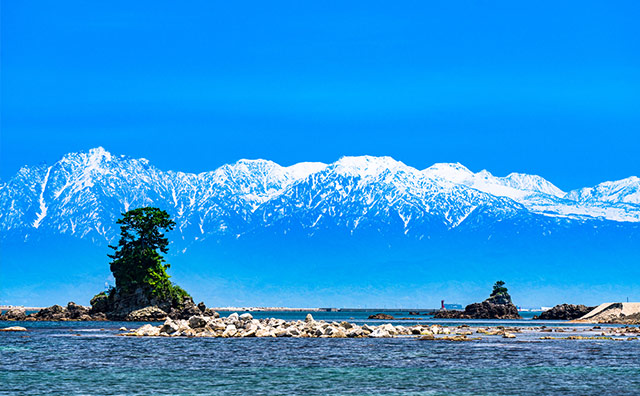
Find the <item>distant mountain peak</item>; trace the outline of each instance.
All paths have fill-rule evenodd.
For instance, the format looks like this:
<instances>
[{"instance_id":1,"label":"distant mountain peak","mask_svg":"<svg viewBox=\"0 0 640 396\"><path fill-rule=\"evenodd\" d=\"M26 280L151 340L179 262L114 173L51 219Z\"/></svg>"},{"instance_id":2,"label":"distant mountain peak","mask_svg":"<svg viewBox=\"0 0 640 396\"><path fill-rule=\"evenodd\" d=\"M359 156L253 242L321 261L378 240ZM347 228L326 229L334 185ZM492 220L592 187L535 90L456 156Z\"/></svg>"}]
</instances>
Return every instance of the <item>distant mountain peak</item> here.
<instances>
[{"instance_id":1,"label":"distant mountain peak","mask_svg":"<svg viewBox=\"0 0 640 396\"><path fill-rule=\"evenodd\" d=\"M407 165L388 156L380 156L380 157L364 155L365 156L344 156L330 166L334 170L339 173L351 176L359 176L364 178L376 176L387 170L400 170L415 171L415 169L407 166Z\"/></svg>"},{"instance_id":2,"label":"distant mountain peak","mask_svg":"<svg viewBox=\"0 0 640 396\"><path fill-rule=\"evenodd\" d=\"M207 235L240 235L253 230L283 228L282 232L314 232L318 229L335 227L352 232L368 227L381 232L425 232L443 227L449 229L466 226L487 227L507 219L523 218L522 224L529 224L532 218L558 218L562 220L640 222L640 179L635 176L565 193L540 176L517 173L498 178L485 170L474 173L460 163L438 163L420 171L390 157L362 156L346 156L333 163L304 162L284 167L272 161L261 159L242 159L209 172L197 174L158 170L146 160L114 155L100 146L84 152L69 153L52 165L25 166L0 188L0 234L17 233L26 237L33 231L68 234L96 239L112 239L118 233L114 222L122 212L135 207L154 205L166 209L176 221L183 238L200 238Z\"/></svg>"}]
</instances>

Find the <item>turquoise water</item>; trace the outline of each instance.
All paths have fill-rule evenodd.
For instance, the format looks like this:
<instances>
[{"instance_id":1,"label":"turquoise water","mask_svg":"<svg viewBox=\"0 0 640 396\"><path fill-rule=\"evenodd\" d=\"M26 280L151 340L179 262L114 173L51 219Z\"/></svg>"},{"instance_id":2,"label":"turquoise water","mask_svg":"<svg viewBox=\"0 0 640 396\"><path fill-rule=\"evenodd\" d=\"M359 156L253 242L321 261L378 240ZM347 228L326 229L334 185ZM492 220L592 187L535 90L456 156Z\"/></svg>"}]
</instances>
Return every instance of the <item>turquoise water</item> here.
<instances>
[{"instance_id":1,"label":"turquoise water","mask_svg":"<svg viewBox=\"0 0 640 396\"><path fill-rule=\"evenodd\" d=\"M518 335L517 340L506 340L499 337L486 337L479 341L460 343L416 341L412 338L378 339L273 339L137 338L116 336L119 326L138 327L140 323L94 322L0 322L0 326L22 325L30 329L27 333L0 333L0 395L216 395L343 394L416 395L640 395L640 341L593 341L539 340L538 336ZM369 313L341 313L314 313L316 319L340 320L351 317L362 324ZM292 320L304 317L306 313L263 313ZM509 325L531 326L533 321L500 321ZM544 322L548 326L568 326L558 322ZM454 322L436 321L447 325Z\"/></svg>"}]
</instances>

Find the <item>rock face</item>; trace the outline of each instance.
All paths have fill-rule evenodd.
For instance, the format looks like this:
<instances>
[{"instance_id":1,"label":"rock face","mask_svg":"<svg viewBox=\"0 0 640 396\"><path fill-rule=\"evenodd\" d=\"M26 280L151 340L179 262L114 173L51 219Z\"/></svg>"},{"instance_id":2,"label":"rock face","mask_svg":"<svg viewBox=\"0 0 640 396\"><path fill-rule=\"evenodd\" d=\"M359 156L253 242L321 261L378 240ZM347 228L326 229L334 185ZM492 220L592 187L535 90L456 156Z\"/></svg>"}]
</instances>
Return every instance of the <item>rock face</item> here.
<instances>
[{"instance_id":1,"label":"rock face","mask_svg":"<svg viewBox=\"0 0 640 396\"><path fill-rule=\"evenodd\" d=\"M588 307L584 305L564 304L559 304L549 310L543 312L538 316L534 316L533 320L534 319L539 320L572 320L577 319L585 315L596 307Z\"/></svg>"},{"instance_id":2,"label":"rock face","mask_svg":"<svg viewBox=\"0 0 640 396\"><path fill-rule=\"evenodd\" d=\"M136 311L149 307L155 307L165 312L165 314L175 308L171 301L157 298L152 295L149 291L138 287L135 291L128 293L117 290L111 293L101 293L95 296L91 301L91 312L96 313L102 313L112 320L124 320L130 314Z\"/></svg>"},{"instance_id":3,"label":"rock face","mask_svg":"<svg viewBox=\"0 0 640 396\"><path fill-rule=\"evenodd\" d=\"M453 311L441 310L434 315L434 319L521 319L516 306L512 303L510 295L504 291L504 293L493 295L481 303L474 303L466 306L464 311Z\"/></svg>"},{"instance_id":4,"label":"rock face","mask_svg":"<svg viewBox=\"0 0 640 396\"><path fill-rule=\"evenodd\" d=\"M378 314L371 315L367 318L370 319L389 320L394 320L395 318L391 315L382 313L378 313Z\"/></svg>"},{"instance_id":5,"label":"rock face","mask_svg":"<svg viewBox=\"0 0 640 396\"><path fill-rule=\"evenodd\" d=\"M91 301L91 314L104 314L109 320L142 321L150 321L163 320L167 317L175 319L187 319L193 316L199 315L212 316L219 316L218 313L210 309L202 302L196 305L191 297L184 297L181 303L176 303L168 299L164 299L158 298L148 291L138 287L133 293L126 293L119 291L114 291L109 294L105 293L101 293L95 296Z\"/></svg>"}]
</instances>

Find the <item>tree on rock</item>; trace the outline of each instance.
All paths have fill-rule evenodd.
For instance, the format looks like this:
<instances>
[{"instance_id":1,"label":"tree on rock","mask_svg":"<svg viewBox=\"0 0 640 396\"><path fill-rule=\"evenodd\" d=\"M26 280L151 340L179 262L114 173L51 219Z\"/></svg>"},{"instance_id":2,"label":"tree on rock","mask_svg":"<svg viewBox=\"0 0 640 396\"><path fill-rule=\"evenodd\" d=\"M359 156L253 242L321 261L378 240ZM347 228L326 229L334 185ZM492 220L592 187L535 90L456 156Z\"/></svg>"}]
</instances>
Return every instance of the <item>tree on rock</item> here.
<instances>
[{"instance_id":1,"label":"tree on rock","mask_svg":"<svg viewBox=\"0 0 640 396\"><path fill-rule=\"evenodd\" d=\"M497 304L512 304L511 300L511 296L509 295L508 290L505 286L505 281L499 280L494 284L492 292L490 296L486 301L488 301Z\"/></svg>"},{"instance_id":2,"label":"tree on rock","mask_svg":"<svg viewBox=\"0 0 640 396\"><path fill-rule=\"evenodd\" d=\"M175 222L171 220L168 212L152 207L144 207L127 211L116 223L120 225L121 235L118 246L108 246L115 250L114 254L108 255L113 261L109 264L116 282L116 289L128 294L140 288L158 298L174 300L179 303L187 293L177 286L172 284L166 271L170 266L161 254L167 254L169 242L164 233L172 230L175 226Z\"/></svg>"},{"instance_id":3,"label":"tree on rock","mask_svg":"<svg viewBox=\"0 0 640 396\"><path fill-rule=\"evenodd\" d=\"M165 237L165 233L171 231L175 226L168 213L158 208L144 207L127 211L116 223L120 225L121 235L118 245L109 247L115 252L107 256L112 259L110 265L116 284L108 293L100 293L91 300L92 311L106 313L108 317L121 319L132 311L151 306L158 307L167 313L184 309L185 305L193 305L193 301L186 291L171 282L167 270L170 266L162 255L168 253L169 240Z\"/></svg>"},{"instance_id":4,"label":"tree on rock","mask_svg":"<svg viewBox=\"0 0 640 396\"><path fill-rule=\"evenodd\" d=\"M508 295L508 290L505 286L504 288L505 282L501 280L499 280L494 284L493 289L493 290L490 296Z\"/></svg>"}]
</instances>

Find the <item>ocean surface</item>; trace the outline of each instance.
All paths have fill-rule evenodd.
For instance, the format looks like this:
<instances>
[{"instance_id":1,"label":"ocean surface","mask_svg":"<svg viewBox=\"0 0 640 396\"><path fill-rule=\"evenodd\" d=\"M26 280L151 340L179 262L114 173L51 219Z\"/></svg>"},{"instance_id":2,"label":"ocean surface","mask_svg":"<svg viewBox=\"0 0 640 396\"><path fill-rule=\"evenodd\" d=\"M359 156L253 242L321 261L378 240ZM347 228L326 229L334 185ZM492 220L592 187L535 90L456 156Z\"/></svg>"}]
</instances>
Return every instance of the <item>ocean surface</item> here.
<instances>
[{"instance_id":1,"label":"ocean surface","mask_svg":"<svg viewBox=\"0 0 640 396\"><path fill-rule=\"evenodd\" d=\"M519 335L515 340L492 336L470 342L418 341L414 338L373 339L213 338L142 338L117 336L119 327L139 327L143 323L119 322L0 322L0 327L19 325L29 328L28 332L0 332L0 395L275 395L290 394L315 395L640 395L640 341L577 340L540 340L538 335ZM549 321L450 321L421 318L420 322L456 325L463 323L473 326L488 325L560 327L580 332L592 327ZM364 322L379 324L389 321L370 321L366 319L370 312L313 312L316 320ZM289 320L305 318L306 312L253 312L254 317L278 317ZM391 322L410 326L414 321Z\"/></svg>"}]
</instances>

